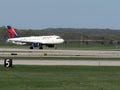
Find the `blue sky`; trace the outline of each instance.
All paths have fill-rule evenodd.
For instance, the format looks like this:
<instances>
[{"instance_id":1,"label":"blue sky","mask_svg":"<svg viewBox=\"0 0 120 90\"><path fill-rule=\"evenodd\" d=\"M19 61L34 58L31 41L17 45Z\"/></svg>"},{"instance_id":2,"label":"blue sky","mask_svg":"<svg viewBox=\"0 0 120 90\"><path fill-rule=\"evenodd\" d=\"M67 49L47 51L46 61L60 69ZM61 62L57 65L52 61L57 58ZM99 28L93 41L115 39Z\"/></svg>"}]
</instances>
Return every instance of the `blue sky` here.
<instances>
[{"instance_id":1,"label":"blue sky","mask_svg":"<svg viewBox=\"0 0 120 90\"><path fill-rule=\"evenodd\" d=\"M0 26L3 26L10 25L16 28L25 29L34 29L53 28L105 28L116 29L120 29L120 0L0 0Z\"/></svg>"}]
</instances>

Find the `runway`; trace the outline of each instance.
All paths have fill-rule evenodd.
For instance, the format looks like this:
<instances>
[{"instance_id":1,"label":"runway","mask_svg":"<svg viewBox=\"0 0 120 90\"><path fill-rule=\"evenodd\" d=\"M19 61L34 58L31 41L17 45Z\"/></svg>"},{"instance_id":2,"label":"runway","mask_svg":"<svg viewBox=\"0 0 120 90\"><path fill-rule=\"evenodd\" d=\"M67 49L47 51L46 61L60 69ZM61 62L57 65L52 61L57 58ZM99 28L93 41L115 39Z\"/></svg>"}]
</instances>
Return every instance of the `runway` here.
<instances>
[{"instance_id":1,"label":"runway","mask_svg":"<svg viewBox=\"0 0 120 90\"><path fill-rule=\"evenodd\" d=\"M51 56L58 57L56 56L61 57L86 57L91 58L89 57L104 58L120 58L120 51L113 51L97 50L46 50L32 49L34 50L26 49L15 49L11 48L13 49L7 48L9 49L4 48L0 48L0 57L8 57L12 55L10 54L18 54L12 57L40 57L41 53L46 53L49 58ZM76 66L74 65L83 66L120 66L120 61L118 60L119 61L111 60L13 60L13 65L71 65ZM5 62L2 60L0 60L0 64L2 64Z\"/></svg>"},{"instance_id":2,"label":"runway","mask_svg":"<svg viewBox=\"0 0 120 90\"><path fill-rule=\"evenodd\" d=\"M26 49L12 49L0 48L0 56L10 56L12 52L13 53L16 53L18 57L19 56L30 56L28 57L35 56L39 56L43 53L45 53L49 56L70 56L85 57L105 57L114 58L115 57L120 58L120 51L114 51L110 50L112 51L98 50L46 50L32 49L34 50Z\"/></svg>"},{"instance_id":3,"label":"runway","mask_svg":"<svg viewBox=\"0 0 120 90\"><path fill-rule=\"evenodd\" d=\"M13 65L45 65L43 66L47 65L51 66L49 65L55 66L59 65L64 66L62 65L66 66L70 66L68 65L73 66L120 66L120 61L116 61L106 60L101 60L97 61L93 60L13 60ZM1 59L0 64L3 65L4 63L3 59L2 61Z\"/></svg>"}]
</instances>

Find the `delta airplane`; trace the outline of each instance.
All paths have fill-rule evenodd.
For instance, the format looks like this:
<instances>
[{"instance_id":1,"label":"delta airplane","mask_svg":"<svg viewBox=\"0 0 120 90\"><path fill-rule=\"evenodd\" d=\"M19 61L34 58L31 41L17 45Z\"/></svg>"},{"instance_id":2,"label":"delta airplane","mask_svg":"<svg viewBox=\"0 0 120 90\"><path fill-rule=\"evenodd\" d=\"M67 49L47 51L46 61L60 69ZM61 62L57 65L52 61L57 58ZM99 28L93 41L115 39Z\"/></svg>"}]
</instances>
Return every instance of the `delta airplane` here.
<instances>
[{"instance_id":1,"label":"delta airplane","mask_svg":"<svg viewBox=\"0 0 120 90\"><path fill-rule=\"evenodd\" d=\"M43 49L43 45L45 45L51 48L54 48L55 46L55 45L63 43L65 41L59 36L54 35L48 36L37 36L23 37L19 37L15 31L11 26L7 26L9 35L9 40L8 38L7 42L20 45L29 45L31 50L32 49L35 47L39 47L39 49Z\"/></svg>"}]
</instances>

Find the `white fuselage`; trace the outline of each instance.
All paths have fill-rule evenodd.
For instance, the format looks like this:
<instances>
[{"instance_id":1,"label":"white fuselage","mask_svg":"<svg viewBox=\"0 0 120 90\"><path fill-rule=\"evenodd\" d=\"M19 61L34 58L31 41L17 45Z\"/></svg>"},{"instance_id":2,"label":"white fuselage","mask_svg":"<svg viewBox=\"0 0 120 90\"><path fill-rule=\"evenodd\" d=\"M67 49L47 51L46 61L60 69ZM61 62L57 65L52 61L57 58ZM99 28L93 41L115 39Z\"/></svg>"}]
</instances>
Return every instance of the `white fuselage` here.
<instances>
[{"instance_id":1,"label":"white fuselage","mask_svg":"<svg viewBox=\"0 0 120 90\"><path fill-rule=\"evenodd\" d=\"M26 37L12 38L11 38L6 41L12 43L22 45L29 43L34 43L47 44L59 44L64 42L65 41L61 38L59 37L61 36L52 35L54 36L36 36Z\"/></svg>"}]
</instances>

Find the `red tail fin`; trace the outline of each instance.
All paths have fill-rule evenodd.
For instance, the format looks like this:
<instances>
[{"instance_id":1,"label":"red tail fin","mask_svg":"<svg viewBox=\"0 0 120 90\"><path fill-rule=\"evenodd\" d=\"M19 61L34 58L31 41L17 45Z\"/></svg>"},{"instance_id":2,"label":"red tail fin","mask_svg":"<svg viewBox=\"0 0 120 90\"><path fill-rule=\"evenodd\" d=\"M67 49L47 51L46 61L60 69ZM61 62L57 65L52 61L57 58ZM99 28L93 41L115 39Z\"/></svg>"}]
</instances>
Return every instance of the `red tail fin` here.
<instances>
[{"instance_id":1,"label":"red tail fin","mask_svg":"<svg viewBox=\"0 0 120 90\"><path fill-rule=\"evenodd\" d=\"M11 38L17 38L18 36L14 29L10 26L7 26L10 39Z\"/></svg>"}]
</instances>

